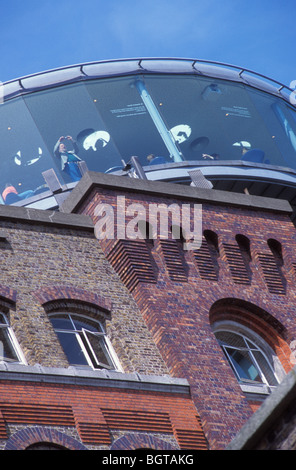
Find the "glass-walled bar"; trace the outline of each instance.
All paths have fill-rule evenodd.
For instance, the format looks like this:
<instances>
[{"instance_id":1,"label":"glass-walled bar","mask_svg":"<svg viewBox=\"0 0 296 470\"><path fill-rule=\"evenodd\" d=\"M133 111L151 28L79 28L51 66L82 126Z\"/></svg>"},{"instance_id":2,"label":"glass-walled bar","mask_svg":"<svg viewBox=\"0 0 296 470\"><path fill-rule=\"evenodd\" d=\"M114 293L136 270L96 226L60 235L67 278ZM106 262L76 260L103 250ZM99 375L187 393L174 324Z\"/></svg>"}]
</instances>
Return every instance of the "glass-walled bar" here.
<instances>
[{"instance_id":1,"label":"glass-walled bar","mask_svg":"<svg viewBox=\"0 0 296 470\"><path fill-rule=\"evenodd\" d=\"M108 173L121 170L124 162L128 162L132 156L137 156L143 167L152 165L186 162L227 162L246 162L296 170L296 108L286 99L241 81L218 76L217 72L208 76L204 73L174 73L162 71L155 73L142 71L135 73L131 70L122 74L75 80L38 87L6 97L0 107L0 145L1 159L0 188L2 203L9 204L40 194L48 189L42 173L52 168L62 184L76 183L81 177L80 162L84 162L89 170Z\"/></svg>"}]
</instances>

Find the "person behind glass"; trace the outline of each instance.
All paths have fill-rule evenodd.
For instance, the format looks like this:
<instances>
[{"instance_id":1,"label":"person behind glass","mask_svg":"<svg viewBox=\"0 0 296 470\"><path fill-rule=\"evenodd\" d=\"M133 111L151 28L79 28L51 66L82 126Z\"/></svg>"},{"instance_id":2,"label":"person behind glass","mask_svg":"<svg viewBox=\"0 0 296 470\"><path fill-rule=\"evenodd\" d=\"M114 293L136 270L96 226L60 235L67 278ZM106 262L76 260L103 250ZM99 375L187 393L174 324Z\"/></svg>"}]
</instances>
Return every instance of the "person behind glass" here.
<instances>
[{"instance_id":1,"label":"person behind glass","mask_svg":"<svg viewBox=\"0 0 296 470\"><path fill-rule=\"evenodd\" d=\"M18 193L17 189L11 184L13 183L7 183L4 190L1 195L3 200L5 204L12 204L21 200L24 199L28 198L34 195L34 191L33 190L29 190Z\"/></svg>"},{"instance_id":2,"label":"person behind glass","mask_svg":"<svg viewBox=\"0 0 296 470\"><path fill-rule=\"evenodd\" d=\"M208 160L218 160L219 158L219 154L213 153L214 154L209 155L211 154L202 154L202 158Z\"/></svg>"},{"instance_id":3,"label":"person behind glass","mask_svg":"<svg viewBox=\"0 0 296 470\"><path fill-rule=\"evenodd\" d=\"M147 160L149 163L149 165L155 165L160 164L167 163L166 159L164 157L160 156L155 156L154 154L150 154L147 156Z\"/></svg>"},{"instance_id":4,"label":"person behind glass","mask_svg":"<svg viewBox=\"0 0 296 470\"><path fill-rule=\"evenodd\" d=\"M77 181L81 179L81 173L78 166L78 162L82 160L77 156L78 151L78 147L76 143L71 136L66 136L68 137L61 136L55 145L54 150L55 155L61 160L61 169L67 173L71 177L72 181ZM71 141L73 148L73 150L68 150L66 145L64 141Z\"/></svg>"}]
</instances>

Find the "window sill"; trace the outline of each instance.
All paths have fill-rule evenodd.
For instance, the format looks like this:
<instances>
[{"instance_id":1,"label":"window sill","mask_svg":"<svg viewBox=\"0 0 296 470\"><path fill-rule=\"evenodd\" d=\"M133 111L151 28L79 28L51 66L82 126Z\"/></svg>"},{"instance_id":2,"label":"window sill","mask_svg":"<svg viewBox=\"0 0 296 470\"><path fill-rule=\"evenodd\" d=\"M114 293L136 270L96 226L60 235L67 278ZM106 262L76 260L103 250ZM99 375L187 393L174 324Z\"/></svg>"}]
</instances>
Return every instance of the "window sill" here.
<instances>
[{"instance_id":1,"label":"window sill","mask_svg":"<svg viewBox=\"0 0 296 470\"><path fill-rule=\"evenodd\" d=\"M240 386L243 392L249 394L253 394L266 396L270 395L270 393L277 387L271 386L269 386L265 384L242 384L241 382Z\"/></svg>"}]
</instances>

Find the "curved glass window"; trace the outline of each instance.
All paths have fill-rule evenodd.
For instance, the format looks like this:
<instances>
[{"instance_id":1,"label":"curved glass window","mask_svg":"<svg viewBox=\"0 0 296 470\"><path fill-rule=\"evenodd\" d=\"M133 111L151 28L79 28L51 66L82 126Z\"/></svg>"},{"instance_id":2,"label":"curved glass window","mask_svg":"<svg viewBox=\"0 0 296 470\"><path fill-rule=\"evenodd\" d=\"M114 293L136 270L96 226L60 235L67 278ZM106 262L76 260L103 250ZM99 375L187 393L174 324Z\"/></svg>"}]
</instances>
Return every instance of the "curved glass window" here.
<instances>
[{"instance_id":1,"label":"curved glass window","mask_svg":"<svg viewBox=\"0 0 296 470\"><path fill-rule=\"evenodd\" d=\"M272 386L276 386L278 382L275 372L266 354L252 341L244 335L225 330L216 332L215 335L219 342L228 360L240 383L251 383L266 384Z\"/></svg>"},{"instance_id":2,"label":"curved glass window","mask_svg":"<svg viewBox=\"0 0 296 470\"><path fill-rule=\"evenodd\" d=\"M50 319L70 364L76 366L90 366L94 368L116 369L115 363L112 357L111 347L100 323L87 317L79 315L64 313L51 315Z\"/></svg>"},{"instance_id":3,"label":"curved glass window","mask_svg":"<svg viewBox=\"0 0 296 470\"><path fill-rule=\"evenodd\" d=\"M261 163L296 169L296 115L294 107L282 99L241 83L198 75L150 74L84 80L24 94L4 102L0 107L1 168L0 177L0 191L3 203L10 204L48 190L42 173L53 168L62 185L77 182L81 177L81 161L92 171L111 172L123 168L123 161L128 162L132 156L137 156L143 167L161 163L178 163L184 161L202 162L209 161L246 161L250 163Z\"/></svg>"},{"instance_id":4,"label":"curved glass window","mask_svg":"<svg viewBox=\"0 0 296 470\"><path fill-rule=\"evenodd\" d=\"M243 84L201 77L156 76L145 78L145 85L153 98L158 110L178 145L185 160L244 160L249 162L288 166L294 168L296 163L296 117L295 110L283 101L265 93L248 87Z\"/></svg>"}]
</instances>

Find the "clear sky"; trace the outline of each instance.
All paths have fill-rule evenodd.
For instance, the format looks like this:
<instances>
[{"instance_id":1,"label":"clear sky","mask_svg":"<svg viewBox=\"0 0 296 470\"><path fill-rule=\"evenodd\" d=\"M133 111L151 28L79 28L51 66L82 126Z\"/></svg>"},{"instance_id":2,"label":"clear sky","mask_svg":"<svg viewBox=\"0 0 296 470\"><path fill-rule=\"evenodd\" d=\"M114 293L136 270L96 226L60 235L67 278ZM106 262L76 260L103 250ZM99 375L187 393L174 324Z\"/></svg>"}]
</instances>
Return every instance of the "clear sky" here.
<instances>
[{"instance_id":1,"label":"clear sky","mask_svg":"<svg viewBox=\"0 0 296 470\"><path fill-rule=\"evenodd\" d=\"M223 62L244 67L265 75L287 85L296 78L295 40L296 36L296 0L120 0L0 0L0 50L1 54L0 71L0 81L4 82L15 78L50 69L79 63L109 59L143 57L177 57L203 59Z\"/></svg>"}]
</instances>

